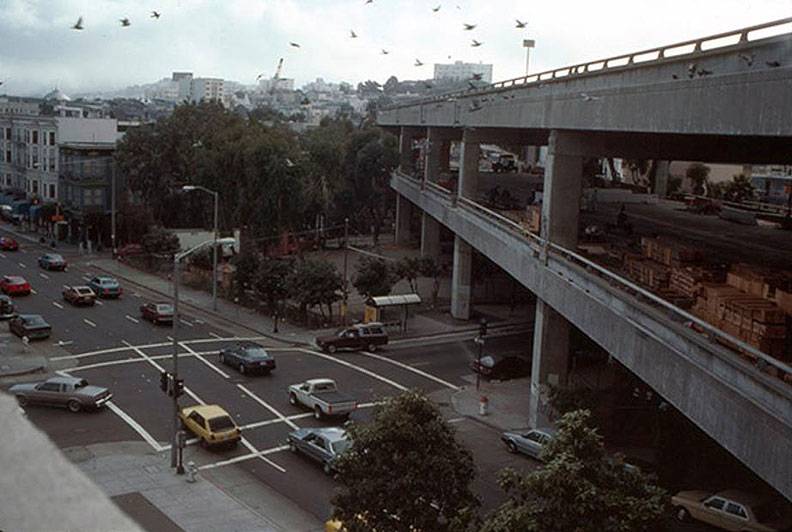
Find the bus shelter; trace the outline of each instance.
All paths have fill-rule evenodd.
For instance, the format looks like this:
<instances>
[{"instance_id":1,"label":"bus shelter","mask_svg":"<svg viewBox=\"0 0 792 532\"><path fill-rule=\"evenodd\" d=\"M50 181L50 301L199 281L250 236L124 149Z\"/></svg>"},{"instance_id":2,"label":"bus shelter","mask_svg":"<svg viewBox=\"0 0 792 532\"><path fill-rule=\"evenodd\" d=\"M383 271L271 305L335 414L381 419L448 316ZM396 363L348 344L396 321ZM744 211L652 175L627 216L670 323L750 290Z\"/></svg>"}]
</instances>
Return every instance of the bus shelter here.
<instances>
[{"instance_id":1,"label":"bus shelter","mask_svg":"<svg viewBox=\"0 0 792 532\"><path fill-rule=\"evenodd\" d=\"M366 301L364 316L364 323L375 322L382 322L386 325L398 324L402 332L406 332L407 328L407 320L409 316L409 306L416 305L422 303L419 294L408 294L371 297ZM389 309L395 309L400 309L399 320L397 321L392 320L389 324L387 315Z\"/></svg>"}]
</instances>

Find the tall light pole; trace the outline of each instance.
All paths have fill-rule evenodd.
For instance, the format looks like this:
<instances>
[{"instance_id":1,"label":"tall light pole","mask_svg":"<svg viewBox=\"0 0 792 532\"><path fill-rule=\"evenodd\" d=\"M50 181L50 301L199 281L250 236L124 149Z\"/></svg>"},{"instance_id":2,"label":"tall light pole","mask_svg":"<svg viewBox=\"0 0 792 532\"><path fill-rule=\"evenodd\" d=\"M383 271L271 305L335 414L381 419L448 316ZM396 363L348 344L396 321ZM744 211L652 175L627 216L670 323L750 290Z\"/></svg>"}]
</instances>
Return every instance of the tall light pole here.
<instances>
[{"instance_id":1,"label":"tall light pole","mask_svg":"<svg viewBox=\"0 0 792 532\"><path fill-rule=\"evenodd\" d=\"M525 73L526 77L529 73L530 61L530 53L531 49L535 47L535 41L532 39L523 39L523 45L526 49L526 60Z\"/></svg>"},{"instance_id":2,"label":"tall light pole","mask_svg":"<svg viewBox=\"0 0 792 532\"><path fill-rule=\"evenodd\" d=\"M348 248L349 250L348 241L349 219L345 217L344 224L344 250L343 265L344 275L343 298L343 325L347 325L348 299Z\"/></svg>"},{"instance_id":3,"label":"tall light pole","mask_svg":"<svg viewBox=\"0 0 792 532\"><path fill-rule=\"evenodd\" d=\"M213 263L212 286L212 300L213 310L217 311L217 277L218 255L218 251L216 243L219 236L218 231L219 197L219 193L199 185L184 185L181 190L187 192L197 190L205 192L213 195L214 201L214 233L213 240L215 244L213 247Z\"/></svg>"},{"instance_id":4,"label":"tall light pole","mask_svg":"<svg viewBox=\"0 0 792 532\"><path fill-rule=\"evenodd\" d=\"M185 251L173 255L173 311L172 340L173 396L173 430L171 450L171 467L177 468L177 473L183 473L183 467L180 461L181 456L178 450L179 444L178 440L179 426L179 410L178 393L176 393L176 383L178 379L178 358L179 342L178 338L179 308L180 260L208 246L215 248L219 245L235 244L236 240L232 238L215 239L206 241Z\"/></svg>"},{"instance_id":5,"label":"tall light pole","mask_svg":"<svg viewBox=\"0 0 792 532\"><path fill-rule=\"evenodd\" d=\"M111 162L112 165L111 170L111 240L112 256L114 260L117 256L116 227L116 162L114 158Z\"/></svg>"}]
</instances>

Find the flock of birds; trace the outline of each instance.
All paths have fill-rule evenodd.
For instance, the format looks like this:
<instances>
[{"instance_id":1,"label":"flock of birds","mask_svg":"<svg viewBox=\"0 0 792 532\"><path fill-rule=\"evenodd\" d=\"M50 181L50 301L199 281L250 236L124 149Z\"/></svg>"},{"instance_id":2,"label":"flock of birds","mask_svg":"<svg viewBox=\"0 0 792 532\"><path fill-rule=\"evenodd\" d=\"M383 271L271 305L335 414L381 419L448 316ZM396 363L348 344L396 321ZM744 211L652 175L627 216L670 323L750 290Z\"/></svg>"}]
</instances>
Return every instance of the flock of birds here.
<instances>
[{"instance_id":1,"label":"flock of birds","mask_svg":"<svg viewBox=\"0 0 792 532\"><path fill-rule=\"evenodd\" d=\"M71 29L80 31L84 29L83 22L83 18L84 17L80 16L75 24L71 26ZM131 26L131 20L127 17L123 17L125 18L119 19L119 21L122 27L127 27ZM151 11L150 17L155 19L159 19L161 15L158 11Z\"/></svg>"}]
</instances>

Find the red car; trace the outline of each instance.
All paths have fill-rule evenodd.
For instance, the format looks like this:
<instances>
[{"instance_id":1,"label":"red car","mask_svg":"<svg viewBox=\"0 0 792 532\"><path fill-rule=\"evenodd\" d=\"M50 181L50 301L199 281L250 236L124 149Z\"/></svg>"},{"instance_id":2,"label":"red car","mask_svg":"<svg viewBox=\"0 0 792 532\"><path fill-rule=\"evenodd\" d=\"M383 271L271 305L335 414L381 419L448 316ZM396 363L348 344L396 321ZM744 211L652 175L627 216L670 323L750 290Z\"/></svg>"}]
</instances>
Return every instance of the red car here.
<instances>
[{"instance_id":1,"label":"red car","mask_svg":"<svg viewBox=\"0 0 792 532\"><path fill-rule=\"evenodd\" d=\"M10 295L29 295L31 292L30 284L22 277L18 276L4 276L0 282L0 289L4 293Z\"/></svg>"},{"instance_id":2,"label":"red car","mask_svg":"<svg viewBox=\"0 0 792 532\"><path fill-rule=\"evenodd\" d=\"M146 320L150 321L155 324L166 323L172 323L174 318L174 309L172 305L168 303L156 302L158 303L149 303L145 304L140 307L141 317Z\"/></svg>"},{"instance_id":3,"label":"red car","mask_svg":"<svg viewBox=\"0 0 792 532\"><path fill-rule=\"evenodd\" d=\"M19 245L17 241L12 238L8 237L0 237L0 250L5 251L16 251L19 249Z\"/></svg>"}]
</instances>

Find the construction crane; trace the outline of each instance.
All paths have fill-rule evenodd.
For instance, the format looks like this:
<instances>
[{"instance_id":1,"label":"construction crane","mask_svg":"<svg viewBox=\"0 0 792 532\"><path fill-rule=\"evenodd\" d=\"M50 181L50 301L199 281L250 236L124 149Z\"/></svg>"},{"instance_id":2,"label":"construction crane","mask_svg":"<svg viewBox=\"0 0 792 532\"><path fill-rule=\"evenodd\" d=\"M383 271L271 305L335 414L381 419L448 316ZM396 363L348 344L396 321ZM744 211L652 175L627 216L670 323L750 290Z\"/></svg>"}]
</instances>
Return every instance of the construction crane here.
<instances>
[{"instance_id":1,"label":"construction crane","mask_svg":"<svg viewBox=\"0 0 792 532\"><path fill-rule=\"evenodd\" d=\"M283 58L280 58L274 75L272 79L276 80L280 79L280 75L282 70L283 62Z\"/></svg>"}]
</instances>

